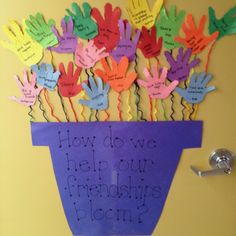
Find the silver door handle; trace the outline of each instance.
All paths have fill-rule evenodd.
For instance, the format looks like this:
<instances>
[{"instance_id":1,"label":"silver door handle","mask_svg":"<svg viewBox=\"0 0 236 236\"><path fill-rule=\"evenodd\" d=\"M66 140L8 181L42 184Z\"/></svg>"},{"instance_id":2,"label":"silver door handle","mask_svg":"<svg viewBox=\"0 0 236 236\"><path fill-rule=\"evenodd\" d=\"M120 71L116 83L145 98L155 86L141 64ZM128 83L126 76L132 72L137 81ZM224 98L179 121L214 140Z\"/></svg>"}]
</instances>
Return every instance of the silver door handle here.
<instances>
[{"instance_id":1,"label":"silver door handle","mask_svg":"<svg viewBox=\"0 0 236 236\"><path fill-rule=\"evenodd\" d=\"M213 152L210 156L209 161L209 163L212 168L212 169L204 171L202 171L197 168L193 166L190 166L190 167L194 173L201 177L217 175L226 174L231 174L232 170L232 165L233 167L235 157L233 153L230 151L226 149L217 149L217 150Z\"/></svg>"}]
</instances>

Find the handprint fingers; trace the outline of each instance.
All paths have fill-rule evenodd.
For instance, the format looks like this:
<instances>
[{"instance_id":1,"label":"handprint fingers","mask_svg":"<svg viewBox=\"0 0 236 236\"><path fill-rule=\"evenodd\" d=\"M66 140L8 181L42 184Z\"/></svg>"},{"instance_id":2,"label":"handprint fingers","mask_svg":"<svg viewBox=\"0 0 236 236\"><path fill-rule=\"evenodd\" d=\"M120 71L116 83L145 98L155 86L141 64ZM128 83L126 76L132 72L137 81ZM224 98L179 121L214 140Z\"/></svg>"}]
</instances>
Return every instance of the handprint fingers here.
<instances>
[{"instance_id":1,"label":"handprint fingers","mask_svg":"<svg viewBox=\"0 0 236 236\"><path fill-rule=\"evenodd\" d=\"M216 88L215 86L210 86L206 88L205 91L207 93L214 91Z\"/></svg>"},{"instance_id":2,"label":"handprint fingers","mask_svg":"<svg viewBox=\"0 0 236 236\"><path fill-rule=\"evenodd\" d=\"M167 88L167 91L168 97L170 93L175 90L176 86L177 87L179 83L178 81L175 81L171 82Z\"/></svg>"},{"instance_id":3,"label":"handprint fingers","mask_svg":"<svg viewBox=\"0 0 236 236\"><path fill-rule=\"evenodd\" d=\"M14 76L14 80L16 81L17 85L18 86L21 91L24 87L20 80L18 76Z\"/></svg>"},{"instance_id":4,"label":"handprint fingers","mask_svg":"<svg viewBox=\"0 0 236 236\"><path fill-rule=\"evenodd\" d=\"M139 85L140 85L145 88L147 88L148 84L147 81L139 79L137 81Z\"/></svg>"},{"instance_id":5,"label":"handprint fingers","mask_svg":"<svg viewBox=\"0 0 236 236\"><path fill-rule=\"evenodd\" d=\"M88 85L84 83L82 83L82 88L85 90L89 97L92 97L93 95L92 89L90 89Z\"/></svg>"},{"instance_id":6,"label":"handprint fingers","mask_svg":"<svg viewBox=\"0 0 236 236\"><path fill-rule=\"evenodd\" d=\"M90 107L91 105L91 101L87 100L80 99L79 102L80 104Z\"/></svg>"}]
</instances>

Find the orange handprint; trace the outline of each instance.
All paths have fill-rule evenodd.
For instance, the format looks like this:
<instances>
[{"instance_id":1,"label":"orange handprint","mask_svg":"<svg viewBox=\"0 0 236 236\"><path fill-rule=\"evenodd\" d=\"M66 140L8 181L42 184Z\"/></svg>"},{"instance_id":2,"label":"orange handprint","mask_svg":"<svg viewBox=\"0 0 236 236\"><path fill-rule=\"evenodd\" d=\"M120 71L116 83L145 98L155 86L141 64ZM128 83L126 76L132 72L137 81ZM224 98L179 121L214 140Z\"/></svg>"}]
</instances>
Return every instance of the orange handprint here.
<instances>
[{"instance_id":1,"label":"orange handprint","mask_svg":"<svg viewBox=\"0 0 236 236\"><path fill-rule=\"evenodd\" d=\"M112 66L112 67L109 66L105 59L100 60L105 71L103 71L99 69L95 70L95 72L98 76L102 78L103 81L109 83L112 89L119 93L130 88L132 84L135 80L137 76L138 75L134 72L127 73L128 68L129 64L129 61L127 57L122 57L119 63L117 63L111 56Z\"/></svg>"},{"instance_id":2,"label":"orange handprint","mask_svg":"<svg viewBox=\"0 0 236 236\"><path fill-rule=\"evenodd\" d=\"M187 23L185 22L183 23L182 28L186 36L185 38L177 37L175 37L175 41L185 45L188 48L192 49L192 54L195 55L203 51L208 45L209 44L216 39L217 39L219 33L217 32L216 32L209 36L205 36L203 30L204 32L204 28L206 21L206 16L204 15L201 17L198 28L196 26L192 15L188 13L187 19Z\"/></svg>"}]
</instances>

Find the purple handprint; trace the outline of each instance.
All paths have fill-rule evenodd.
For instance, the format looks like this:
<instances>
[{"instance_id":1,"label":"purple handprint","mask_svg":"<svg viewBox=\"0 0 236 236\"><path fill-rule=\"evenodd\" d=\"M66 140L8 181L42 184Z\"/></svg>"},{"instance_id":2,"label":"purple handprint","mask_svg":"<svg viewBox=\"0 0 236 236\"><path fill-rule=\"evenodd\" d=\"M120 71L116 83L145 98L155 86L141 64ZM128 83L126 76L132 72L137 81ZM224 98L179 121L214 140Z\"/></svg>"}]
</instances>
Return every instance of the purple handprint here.
<instances>
[{"instance_id":1,"label":"purple handprint","mask_svg":"<svg viewBox=\"0 0 236 236\"><path fill-rule=\"evenodd\" d=\"M180 48L177 56L177 60L175 62L175 60L171 54L167 51L166 50L165 55L171 67L168 72L168 78L170 81L174 81L176 80L180 82L188 79L191 69L195 67L200 63L200 59L196 59L192 60L189 64L189 62L191 55L191 49L188 49L184 55L184 49L182 48Z\"/></svg>"},{"instance_id":2,"label":"purple handprint","mask_svg":"<svg viewBox=\"0 0 236 236\"><path fill-rule=\"evenodd\" d=\"M128 57L129 61L131 61L135 60L136 56L135 56L138 40L139 42L140 34L141 34L140 30L137 30L136 34L133 40L131 38L132 32L131 25L127 22L122 21L124 20L119 20L119 25L120 33L121 37L118 43L116 48L111 52L111 54L117 63L119 63L121 58L125 56Z\"/></svg>"},{"instance_id":3,"label":"purple handprint","mask_svg":"<svg viewBox=\"0 0 236 236\"><path fill-rule=\"evenodd\" d=\"M49 49L58 53L74 53L76 49L77 43L77 35L76 37L73 33L73 21L70 17L68 21L67 24L63 18L61 22L61 27L63 32L63 36L60 36L57 29L53 26L52 29L53 32L56 36L58 40L59 44L58 46L49 48Z\"/></svg>"}]
</instances>

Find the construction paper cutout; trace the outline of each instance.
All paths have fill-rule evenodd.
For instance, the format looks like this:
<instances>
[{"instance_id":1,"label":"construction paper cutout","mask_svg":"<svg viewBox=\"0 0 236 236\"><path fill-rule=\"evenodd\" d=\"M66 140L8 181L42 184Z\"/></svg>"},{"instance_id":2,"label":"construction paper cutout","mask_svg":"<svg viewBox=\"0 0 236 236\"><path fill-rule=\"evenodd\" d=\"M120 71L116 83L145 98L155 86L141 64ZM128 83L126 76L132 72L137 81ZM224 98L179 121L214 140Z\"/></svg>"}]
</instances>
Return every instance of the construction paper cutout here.
<instances>
[{"instance_id":1,"label":"construction paper cutout","mask_svg":"<svg viewBox=\"0 0 236 236\"><path fill-rule=\"evenodd\" d=\"M168 98L170 94L176 87L179 83L180 82L176 81L171 82L167 87L165 83L166 82L168 69L167 68L163 68L161 71L160 76L156 66L152 66L152 76L148 68L144 68L144 74L146 78L146 82L145 80L138 80L138 83L142 86L147 89L150 97L154 99L164 99Z\"/></svg>"},{"instance_id":2,"label":"construction paper cutout","mask_svg":"<svg viewBox=\"0 0 236 236\"><path fill-rule=\"evenodd\" d=\"M122 21L124 20L119 20L119 24L120 32L121 37L118 43L116 48L111 52L112 57L117 61L115 62L119 62L123 56L125 56L129 58L129 61L134 61L136 57L136 52L137 44L139 40L141 32L138 30L137 30L133 40L131 38L132 32L131 25L127 22Z\"/></svg>"},{"instance_id":3,"label":"construction paper cutout","mask_svg":"<svg viewBox=\"0 0 236 236\"><path fill-rule=\"evenodd\" d=\"M40 44L32 40L26 32L24 27L22 28L17 22L13 20L9 22L9 26L5 25L3 26L3 30L7 37L9 38L10 42L0 40L0 45L5 48L8 49L16 54L19 58L25 65L30 66L34 64L37 64L42 59L43 55L43 49Z\"/></svg>"},{"instance_id":4,"label":"construction paper cutout","mask_svg":"<svg viewBox=\"0 0 236 236\"><path fill-rule=\"evenodd\" d=\"M195 73L192 75L189 86L185 89L184 89L177 87L176 90L188 103L192 104L196 104L201 103L207 94L208 93L216 89L215 86L212 86L206 87L209 82L212 78L212 76L211 74L207 74L204 72L202 73L198 73L200 74Z\"/></svg>"},{"instance_id":5,"label":"construction paper cutout","mask_svg":"<svg viewBox=\"0 0 236 236\"><path fill-rule=\"evenodd\" d=\"M105 59L100 60L105 71L99 70L101 69L96 69L95 72L105 83L109 83L112 89L119 93L125 90L127 90L131 87L137 76L138 75L134 72L127 73L128 68L129 64L129 61L127 57L122 57L122 58L118 64L111 56L112 66L112 67L109 66Z\"/></svg>"},{"instance_id":6,"label":"construction paper cutout","mask_svg":"<svg viewBox=\"0 0 236 236\"><path fill-rule=\"evenodd\" d=\"M83 39L87 39L86 40L94 38L98 33L98 27L91 17L91 8L89 4L90 3L85 2L82 4L84 12L83 14L82 11L80 7L79 7L77 3L73 2L72 4L72 8L74 12L73 14L69 9L66 9L66 10L70 17L72 17L74 24L74 34L78 36ZM68 17L67 15L66 20Z\"/></svg>"},{"instance_id":7,"label":"construction paper cutout","mask_svg":"<svg viewBox=\"0 0 236 236\"><path fill-rule=\"evenodd\" d=\"M101 59L106 57L109 56L109 53L105 52L106 48L104 47L100 49L99 49L94 45L94 41L92 40L90 40L86 47L83 47L83 43L82 42L78 44L76 49L75 56L75 62L77 66L88 69L94 67L97 61L101 60Z\"/></svg>"},{"instance_id":8,"label":"construction paper cutout","mask_svg":"<svg viewBox=\"0 0 236 236\"><path fill-rule=\"evenodd\" d=\"M49 49L58 53L74 53L76 49L77 43L77 38L73 33L73 21L70 17L67 22L63 18L61 21L61 26L63 33L63 35L61 36L55 26L51 27L53 32L56 36L58 40L59 44L58 46L49 48Z\"/></svg>"},{"instance_id":9,"label":"construction paper cutout","mask_svg":"<svg viewBox=\"0 0 236 236\"><path fill-rule=\"evenodd\" d=\"M51 19L50 19L47 24L42 14L40 13L38 13L34 16L30 15L29 19L26 19L25 21L26 27L27 25L26 31L30 36L44 48L52 47L58 44L58 40L56 36L53 32L51 28L55 25L55 21Z\"/></svg>"},{"instance_id":10,"label":"construction paper cutout","mask_svg":"<svg viewBox=\"0 0 236 236\"><path fill-rule=\"evenodd\" d=\"M82 86L83 88L86 92L90 99L91 100L79 100L79 104L80 103L89 107L96 110L106 110L108 107L108 96L109 88L110 88L109 84L105 84L104 89L103 88L103 83L101 79L102 78L96 77L97 85L94 78L90 76L89 80L90 88L89 87L86 83L82 83Z\"/></svg>"},{"instance_id":11,"label":"construction paper cutout","mask_svg":"<svg viewBox=\"0 0 236 236\"><path fill-rule=\"evenodd\" d=\"M163 7L160 14L160 19L156 20L155 27L156 25L157 31L157 36L163 38L163 44L164 48L171 50L175 48L181 47L179 43L175 42L174 38L179 35L180 30L185 17L185 11L181 10L177 16L176 13L176 6L171 6L170 11L168 16L165 8Z\"/></svg>"},{"instance_id":12,"label":"construction paper cutout","mask_svg":"<svg viewBox=\"0 0 236 236\"><path fill-rule=\"evenodd\" d=\"M152 10L152 12L150 9L147 0L128 0L129 7L128 5L127 11L131 21L136 28L141 29L143 26L149 29L154 25L156 18L158 15L162 7L164 0L156 0L156 1Z\"/></svg>"},{"instance_id":13,"label":"construction paper cutout","mask_svg":"<svg viewBox=\"0 0 236 236\"><path fill-rule=\"evenodd\" d=\"M23 84L20 80L18 76L15 76L14 78L22 94L21 98L18 98L14 96L9 97L10 99L15 101L25 106L30 106L34 105L37 99L37 97L40 93L43 88L43 87L40 86L36 87L36 75L34 72L32 75L31 81L29 81L27 71L24 71L23 76Z\"/></svg>"},{"instance_id":14,"label":"construction paper cutout","mask_svg":"<svg viewBox=\"0 0 236 236\"><path fill-rule=\"evenodd\" d=\"M82 86L81 84L77 84L82 69L79 67L78 66L74 72L74 67L73 62L69 62L67 70L67 74L63 63L60 63L59 68L61 74L59 78L58 83L59 93L64 97L69 97L67 98L73 97L80 93L81 89L82 91Z\"/></svg>"},{"instance_id":15,"label":"construction paper cutout","mask_svg":"<svg viewBox=\"0 0 236 236\"><path fill-rule=\"evenodd\" d=\"M96 21L98 25L98 35L94 38L94 42L98 49L105 47L107 51L108 52L112 51L117 45L118 42L120 38L120 34L118 24L118 20L120 19L121 13L121 9L117 6L113 11L112 9L112 5L108 2L104 7L104 19L102 16L100 12L97 8L93 8L91 14Z\"/></svg>"},{"instance_id":16,"label":"construction paper cutout","mask_svg":"<svg viewBox=\"0 0 236 236\"><path fill-rule=\"evenodd\" d=\"M219 32L218 38L217 38L218 40L225 36L230 35L236 34L236 6L235 6L229 10L229 11L225 13L223 17L219 19L216 18L215 11L212 7L209 7L209 28L209 33L211 34L217 32Z\"/></svg>"},{"instance_id":17,"label":"construction paper cutout","mask_svg":"<svg viewBox=\"0 0 236 236\"><path fill-rule=\"evenodd\" d=\"M83 6L84 14L81 9L76 2L73 2L72 5L71 5L74 12L73 14L69 9L66 9L66 10L70 17L72 17L74 24L74 34L78 36L83 39L92 39L96 36L98 35L98 27L96 23L91 17L91 11L92 11L91 7L88 2L85 2L81 5ZM64 18L67 20L68 19L68 15Z\"/></svg>"},{"instance_id":18,"label":"construction paper cutout","mask_svg":"<svg viewBox=\"0 0 236 236\"><path fill-rule=\"evenodd\" d=\"M161 38L160 37L157 41L156 33L156 29L154 25L151 29L150 34L149 32L144 26L142 29L142 33L139 42L138 47L142 52L145 58L150 58L159 56L161 52L163 39Z\"/></svg>"},{"instance_id":19,"label":"construction paper cutout","mask_svg":"<svg viewBox=\"0 0 236 236\"><path fill-rule=\"evenodd\" d=\"M202 132L202 121L175 122L86 122L74 123L70 122L62 123L40 123L32 122L31 126L33 145L38 146L49 146L55 175L65 214L73 235L92 235L96 236L125 235L152 235L159 219L182 152L184 148L195 148L201 146Z\"/></svg>"},{"instance_id":20,"label":"construction paper cutout","mask_svg":"<svg viewBox=\"0 0 236 236\"><path fill-rule=\"evenodd\" d=\"M36 73L37 83L46 88L50 90L54 90L55 86L56 87L60 74L60 72L58 71L54 72L53 65L44 63L40 65L41 66L35 65L31 66L31 70Z\"/></svg>"},{"instance_id":21,"label":"construction paper cutout","mask_svg":"<svg viewBox=\"0 0 236 236\"><path fill-rule=\"evenodd\" d=\"M178 52L178 54L176 60L174 58L167 50L165 53L166 58L169 63L171 67L169 71L168 72L168 78L170 81L174 81L176 80L180 82L187 80L189 76L191 69L192 69L200 64L200 59L193 59L193 60L189 62L189 61L191 57L192 50L191 49L187 49L185 53L183 48L180 48Z\"/></svg>"},{"instance_id":22,"label":"construction paper cutout","mask_svg":"<svg viewBox=\"0 0 236 236\"><path fill-rule=\"evenodd\" d=\"M192 15L188 13L186 22L184 22L182 28L185 34L185 38L177 37L175 37L175 41L180 43L184 45L188 48L192 49L192 54L196 55L197 54L201 52L212 42L217 38L219 33L217 32L216 32L209 36L205 36L204 33L204 28L206 21L206 16L204 15L201 17L198 28L196 26Z\"/></svg>"}]
</instances>

